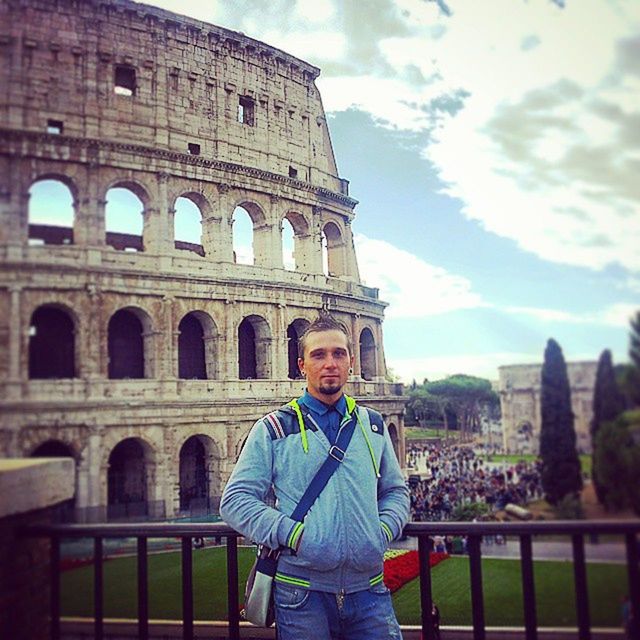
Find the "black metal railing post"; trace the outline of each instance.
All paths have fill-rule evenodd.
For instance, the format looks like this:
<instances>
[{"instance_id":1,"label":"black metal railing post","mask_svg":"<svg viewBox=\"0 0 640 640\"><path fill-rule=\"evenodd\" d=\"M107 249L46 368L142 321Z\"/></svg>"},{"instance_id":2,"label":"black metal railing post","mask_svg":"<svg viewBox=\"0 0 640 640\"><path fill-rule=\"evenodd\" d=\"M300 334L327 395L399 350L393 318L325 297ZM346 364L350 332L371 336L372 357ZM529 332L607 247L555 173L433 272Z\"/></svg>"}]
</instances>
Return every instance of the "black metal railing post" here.
<instances>
[{"instance_id":1,"label":"black metal railing post","mask_svg":"<svg viewBox=\"0 0 640 640\"><path fill-rule=\"evenodd\" d=\"M532 546L532 539L531 535L525 534L520 536L521 569L523 596L523 602L525 629L525 636L526 640L537 640L537 621L535 591Z\"/></svg>"},{"instance_id":2,"label":"black metal railing post","mask_svg":"<svg viewBox=\"0 0 640 640\"><path fill-rule=\"evenodd\" d=\"M468 545L470 570L473 634L474 640L485 640L485 626L484 609L480 545L482 537L478 535L470 535L468 538Z\"/></svg>"},{"instance_id":3,"label":"black metal railing post","mask_svg":"<svg viewBox=\"0 0 640 640\"><path fill-rule=\"evenodd\" d=\"M103 581L103 541L102 537L96 536L94 539L94 636L95 640L103 640L103 590L104 586Z\"/></svg>"},{"instance_id":4,"label":"black metal railing post","mask_svg":"<svg viewBox=\"0 0 640 640\"><path fill-rule=\"evenodd\" d=\"M192 568L192 537L182 537L182 542L181 546L182 550L182 591L183 625L183 640L193 640L193 591Z\"/></svg>"},{"instance_id":5,"label":"black metal railing post","mask_svg":"<svg viewBox=\"0 0 640 640\"><path fill-rule=\"evenodd\" d=\"M638 540L636 533L628 533L625 537L629 591L629 595L631 611L637 622L640 617L640 577Z\"/></svg>"},{"instance_id":6,"label":"black metal railing post","mask_svg":"<svg viewBox=\"0 0 640 640\"><path fill-rule=\"evenodd\" d=\"M146 536L137 538L137 577L138 607L138 638L141 640L148 640L148 569L147 540Z\"/></svg>"},{"instance_id":7,"label":"black metal railing post","mask_svg":"<svg viewBox=\"0 0 640 640\"><path fill-rule=\"evenodd\" d=\"M435 640L432 615L433 605L431 577L429 541L428 536L421 534L418 538L418 545L420 576L420 591L421 613L422 635L424 640Z\"/></svg>"},{"instance_id":8,"label":"black metal railing post","mask_svg":"<svg viewBox=\"0 0 640 640\"><path fill-rule=\"evenodd\" d=\"M585 561L584 540L582 534L574 534L572 536L574 579L575 588L576 608L578 627L578 636L579 640L590 640L591 636L590 629L590 622L588 592Z\"/></svg>"},{"instance_id":9,"label":"black metal railing post","mask_svg":"<svg viewBox=\"0 0 640 640\"><path fill-rule=\"evenodd\" d=\"M230 535L227 539L227 579L228 616L230 640L239 640L240 636L240 617L238 607L238 598L239 594L238 573L237 537Z\"/></svg>"},{"instance_id":10,"label":"black metal railing post","mask_svg":"<svg viewBox=\"0 0 640 640\"><path fill-rule=\"evenodd\" d=\"M50 541L50 614L51 618L50 625L50 634L51 640L60 640L60 538L54 535Z\"/></svg>"}]
</instances>

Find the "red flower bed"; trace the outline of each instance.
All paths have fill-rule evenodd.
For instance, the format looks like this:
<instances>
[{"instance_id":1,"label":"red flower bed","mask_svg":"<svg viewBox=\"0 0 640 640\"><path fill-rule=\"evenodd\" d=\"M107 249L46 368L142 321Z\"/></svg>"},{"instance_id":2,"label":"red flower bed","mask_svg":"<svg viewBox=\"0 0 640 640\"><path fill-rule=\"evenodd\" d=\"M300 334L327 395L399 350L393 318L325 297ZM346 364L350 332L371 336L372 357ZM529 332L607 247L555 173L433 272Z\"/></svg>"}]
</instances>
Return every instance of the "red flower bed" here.
<instances>
[{"instance_id":1,"label":"red flower bed","mask_svg":"<svg viewBox=\"0 0 640 640\"><path fill-rule=\"evenodd\" d=\"M384 577L384 583L392 593L396 591L406 583L416 578L420 572L418 551L413 550L385 560L383 565ZM434 566L440 562L449 558L449 553L433 552L429 556L429 561L430 567Z\"/></svg>"}]
</instances>

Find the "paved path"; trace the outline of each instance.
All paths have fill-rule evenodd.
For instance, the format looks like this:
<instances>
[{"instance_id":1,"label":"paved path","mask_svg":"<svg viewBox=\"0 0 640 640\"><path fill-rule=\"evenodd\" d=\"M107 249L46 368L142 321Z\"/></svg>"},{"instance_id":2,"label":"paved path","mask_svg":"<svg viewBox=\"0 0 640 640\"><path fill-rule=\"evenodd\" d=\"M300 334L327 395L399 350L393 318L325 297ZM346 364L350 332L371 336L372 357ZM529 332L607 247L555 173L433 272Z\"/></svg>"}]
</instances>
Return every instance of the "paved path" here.
<instances>
[{"instance_id":1,"label":"paved path","mask_svg":"<svg viewBox=\"0 0 640 640\"><path fill-rule=\"evenodd\" d=\"M585 553L587 561L598 562L605 562L626 563L626 549L623 543L610 542L592 543L585 541ZM572 547L570 542L533 541L533 551L534 559L539 560L549 559L554 560L573 560ZM483 543L481 549L483 557L510 558L520 558L520 548L518 540L509 540L504 544L500 545ZM394 543L394 548L417 549L417 538L411 537L404 541Z\"/></svg>"}]
</instances>

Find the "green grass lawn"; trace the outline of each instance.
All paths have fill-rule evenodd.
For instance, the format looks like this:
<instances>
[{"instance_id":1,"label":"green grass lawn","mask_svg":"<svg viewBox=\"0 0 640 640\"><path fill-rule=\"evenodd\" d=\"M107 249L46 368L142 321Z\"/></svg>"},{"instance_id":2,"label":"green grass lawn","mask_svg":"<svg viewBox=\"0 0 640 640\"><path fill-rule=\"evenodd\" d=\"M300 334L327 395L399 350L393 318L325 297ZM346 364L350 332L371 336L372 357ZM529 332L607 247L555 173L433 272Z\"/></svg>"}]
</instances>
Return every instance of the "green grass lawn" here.
<instances>
[{"instance_id":1,"label":"green grass lawn","mask_svg":"<svg viewBox=\"0 0 640 640\"><path fill-rule=\"evenodd\" d=\"M519 560L485 559L482 565L483 575L486 625L522 625L522 598ZM566 562L535 562L538 623L543 626L562 626L575 624L575 611L572 564ZM194 550L194 609L196 619L227 619L227 602L226 555L223 547ZM433 597L441 610L442 624L471 624L471 604L469 586L468 558L453 557L432 569ZM149 606L151 618L180 619L182 614L181 599L180 554L171 552L149 555ZM627 588L625 567L621 565L589 564L588 573L592 625L597 626L619 626L619 607L621 599ZM106 617L136 618L137 612L136 559L131 557L110 560L104 564L105 588L104 613ZM64 572L62 576L62 613L68 616L91 616L93 612L93 569L89 566ZM420 624L419 593L419 580L414 580L394 594L394 602L400 623L407 624ZM254 555L252 549L240 548L238 555L241 595Z\"/></svg>"},{"instance_id":2,"label":"green grass lawn","mask_svg":"<svg viewBox=\"0 0 640 640\"><path fill-rule=\"evenodd\" d=\"M445 434L444 429L440 430L431 428L409 427L405 427L405 438L408 440L419 440L429 438L444 438ZM450 439L452 436L452 432L449 432Z\"/></svg>"}]
</instances>

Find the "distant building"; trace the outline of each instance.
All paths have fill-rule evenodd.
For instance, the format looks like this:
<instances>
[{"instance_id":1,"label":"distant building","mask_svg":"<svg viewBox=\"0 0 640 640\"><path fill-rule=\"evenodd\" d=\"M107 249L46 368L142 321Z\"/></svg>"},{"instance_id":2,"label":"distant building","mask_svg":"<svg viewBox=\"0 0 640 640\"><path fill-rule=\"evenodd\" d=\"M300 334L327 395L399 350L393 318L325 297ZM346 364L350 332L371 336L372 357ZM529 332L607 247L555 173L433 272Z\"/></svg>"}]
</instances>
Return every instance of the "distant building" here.
<instances>
[{"instance_id":1,"label":"distant building","mask_svg":"<svg viewBox=\"0 0 640 640\"><path fill-rule=\"evenodd\" d=\"M541 364L520 365L499 366L499 392L501 405L504 449L509 453L538 453L541 422ZM590 423L592 416L592 404L597 368L597 361L567 362L568 375L571 388L571 399L573 412L575 417L576 445L579 453L591 453Z\"/></svg>"}]
</instances>

